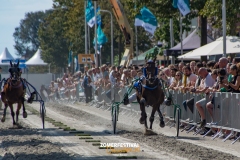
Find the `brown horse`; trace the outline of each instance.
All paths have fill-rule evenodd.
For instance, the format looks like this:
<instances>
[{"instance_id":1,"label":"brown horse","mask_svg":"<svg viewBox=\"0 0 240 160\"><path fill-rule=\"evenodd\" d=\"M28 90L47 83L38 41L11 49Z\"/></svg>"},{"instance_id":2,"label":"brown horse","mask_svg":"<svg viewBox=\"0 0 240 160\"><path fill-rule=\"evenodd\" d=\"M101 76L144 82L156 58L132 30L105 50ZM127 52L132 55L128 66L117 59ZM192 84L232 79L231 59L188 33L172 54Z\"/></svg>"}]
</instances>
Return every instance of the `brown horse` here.
<instances>
[{"instance_id":1,"label":"brown horse","mask_svg":"<svg viewBox=\"0 0 240 160\"><path fill-rule=\"evenodd\" d=\"M13 119L13 125L15 125L18 123L18 119L20 108L21 110L21 105L23 105L23 117L26 118L27 116L27 112L25 111L24 100L24 86L23 81L20 77L20 75L19 60L17 64L12 64L11 60L10 62L11 67L9 70L10 74L10 78L7 79L4 85L3 90L1 93L1 99L5 106L2 119L0 120L3 122L5 122L6 112L7 107L9 106L11 111L12 121ZM16 118L16 123L14 118L15 114L13 110L13 104L14 104L17 103Z\"/></svg>"},{"instance_id":2,"label":"brown horse","mask_svg":"<svg viewBox=\"0 0 240 160\"><path fill-rule=\"evenodd\" d=\"M160 119L160 127L162 127L162 129L165 125L162 114L160 110L160 105L163 103L164 99L164 92L163 92L161 84L158 78L156 78L155 74L156 70L155 63L155 59L152 61L147 63L146 72L147 76L146 78L146 82L143 82L142 86L142 90L141 94L138 94L137 97L138 102L140 105L141 113L141 117L139 121L141 124L145 124L146 133L144 134L149 134L153 133L149 130L148 131L147 119L147 115L145 109L145 108L147 105L152 106L152 110L151 115L149 119L150 123L150 128L152 131L152 126L154 119L155 112L157 111L159 115Z\"/></svg>"}]
</instances>

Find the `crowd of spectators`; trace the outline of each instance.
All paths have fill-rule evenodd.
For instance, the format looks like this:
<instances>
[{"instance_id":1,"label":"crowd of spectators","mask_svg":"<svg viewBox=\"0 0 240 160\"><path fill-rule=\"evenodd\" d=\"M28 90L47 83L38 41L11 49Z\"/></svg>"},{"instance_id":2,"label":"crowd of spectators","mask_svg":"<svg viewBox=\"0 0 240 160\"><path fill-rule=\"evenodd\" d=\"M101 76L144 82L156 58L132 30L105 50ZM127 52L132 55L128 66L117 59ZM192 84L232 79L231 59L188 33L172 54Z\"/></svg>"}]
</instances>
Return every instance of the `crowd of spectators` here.
<instances>
[{"instance_id":1,"label":"crowd of spectators","mask_svg":"<svg viewBox=\"0 0 240 160\"><path fill-rule=\"evenodd\" d=\"M240 93L240 59L238 58L231 59L222 57L218 62L213 61L203 62L198 62L192 61L188 63L171 64L166 67L162 66L158 66L158 78L163 80L165 86L172 90L180 90L183 92L190 92L206 94L206 97L194 103L194 98L186 99L183 103L184 108L188 108L192 113L196 108L201 118L198 122L202 128L206 125L205 113L204 110L207 109L212 119L212 123L214 123L213 111L214 103L214 92L229 92ZM143 75L142 68L145 66L130 65L129 67L117 66L110 66L105 64L99 67L96 67L94 61L90 67L86 66L84 68L84 73L78 72L73 75L69 74L64 74L62 78L58 78L56 81L52 81L47 91L47 97L43 92L45 88L40 89L43 96L51 100L64 98L71 99L78 99L79 93L79 89L83 87L86 99L86 104L93 100L95 95L101 103L111 103L111 85L115 85L116 90L115 99L122 100L124 95L126 92L129 85L131 85L132 80L142 76ZM182 124L183 128L186 124Z\"/></svg>"},{"instance_id":2,"label":"crowd of spectators","mask_svg":"<svg viewBox=\"0 0 240 160\"><path fill-rule=\"evenodd\" d=\"M194 97L186 100L183 103L184 108L187 108L193 113L194 108L195 110L196 108L201 118L198 123L202 129L206 124L206 120L205 116L204 107L208 111L210 115L212 120L211 124L217 124L214 121L213 109L214 105L214 92L225 92L240 93L240 64L238 58L234 58L232 62L230 58L220 58L218 62L212 61L205 63L197 62L193 61L188 64L180 63L177 65L170 65L159 72L159 78L163 79L169 87L170 89L175 90L180 90L183 92L189 92L205 94L204 98L194 103ZM201 134L203 135L208 131L203 130ZM192 127L191 125L186 129L190 129ZM185 123L180 126L184 127ZM216 131L213 129L212 134Z\"/></svg>"}]
</instances>

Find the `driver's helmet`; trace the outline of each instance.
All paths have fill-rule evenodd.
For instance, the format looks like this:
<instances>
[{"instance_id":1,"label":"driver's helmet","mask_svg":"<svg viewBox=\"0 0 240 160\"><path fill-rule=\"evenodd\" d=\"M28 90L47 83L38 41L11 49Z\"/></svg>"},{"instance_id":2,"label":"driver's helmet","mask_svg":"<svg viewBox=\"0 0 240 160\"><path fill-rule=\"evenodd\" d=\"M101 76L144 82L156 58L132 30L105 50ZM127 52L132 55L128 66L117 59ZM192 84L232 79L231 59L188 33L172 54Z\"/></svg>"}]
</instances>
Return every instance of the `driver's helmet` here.
<instances>
[{"instance_id":1,"label":"driver's helmet","mask_svg":"<svg viewBox=\"0 0 240 160\"><path fill-rule=\"evenodd\" d=\"M153 63L153 60L149 60L148 59L147 64Z\"/></svg>"}]
</instances>

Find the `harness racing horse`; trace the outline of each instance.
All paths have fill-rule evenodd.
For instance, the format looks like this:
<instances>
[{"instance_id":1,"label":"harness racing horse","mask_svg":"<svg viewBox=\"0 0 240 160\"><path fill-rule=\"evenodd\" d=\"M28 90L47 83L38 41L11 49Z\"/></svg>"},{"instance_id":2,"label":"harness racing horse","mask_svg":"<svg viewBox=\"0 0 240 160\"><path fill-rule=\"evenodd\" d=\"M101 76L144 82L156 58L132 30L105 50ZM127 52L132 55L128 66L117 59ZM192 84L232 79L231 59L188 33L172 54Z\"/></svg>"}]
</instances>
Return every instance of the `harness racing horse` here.
<instances>
[{"instance_id":1,"label":"harness racing horse","mask_svg":"<svg viewBox=\"0 0 240 160\"><path fill-rule=\"evenodd\" d=\"M11 60L10 62L11 67L9 70L10 74L10 78L8 78L5 82L3 89L3 90L1 93L1 99L5 106L3 113L3 118L2 116L1 122L5 122L6 112L7 107L9 106L11 111L12 121L13 119L13 125L17 125L18 121L19 112L21 108L21 105L23 105L23 117L26 118L27 116L27 112L25 111L24 100L24 83L22 79L21 80L20 75L19 60L17 64L12 64ZM17 103L16 118L16 122L14 117L15 115L13 108L13 104L14 104Z\"/></svg>"},{"instance_id":2,"label":"harness racing horse","mask_svg":"<svg viewBox=\"0 0 240 160\"><path fill-rule=\"evenodd\" d=\"M158 78L156 77L157 73L157 68L155 67L155 63L156 57L153 61L149 61L147 64L146 69L145 67L146 80L145 85L143 81L142 85L141 94L137 94L137 98L138 102L140 105L141 112L141 116L140 121L139 119L140 124L145 124L145 134L153 134L152 130L152 126L154 119L155 112L157 111L159 115L160 119L160 127L162 127L162 129L165 125L163 118L163 116L160 110L160 105L163 103L164 99L164 92L163 92L161 84ZM149 119L150 123L150 130L148 130L147 119L147 115L145 109L145 108L147 105L152 106L152 110L151 115Z\"/></svg>"}]
</instances>

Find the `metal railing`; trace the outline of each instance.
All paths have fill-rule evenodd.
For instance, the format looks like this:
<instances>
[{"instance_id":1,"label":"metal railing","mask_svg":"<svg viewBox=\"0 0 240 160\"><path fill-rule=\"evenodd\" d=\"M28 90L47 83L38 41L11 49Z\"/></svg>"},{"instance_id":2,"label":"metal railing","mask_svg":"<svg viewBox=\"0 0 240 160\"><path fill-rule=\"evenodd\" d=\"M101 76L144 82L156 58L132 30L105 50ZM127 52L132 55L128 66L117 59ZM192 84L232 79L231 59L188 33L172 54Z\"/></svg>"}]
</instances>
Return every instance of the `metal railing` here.
<instances>
[{"instance_id":1,"label":"metal railing","mask_svg":"<svg viewBox=\"0 0 240 160\"><path fill-rule=\"evenodd\" d=\"M229 137L240 132L240 94L236 93L224 92L215 92L214 94L213 92L214 102L213 113L213 117L212 119L205 105L201 107L203 107L206 119L207 124L206 127L211 129L209 131L213 128L218 129L217 133L213 136L213 140L217 137L225 130L231 131L231 133L222 141L226 141ZM201 121L200 120L200 116L196 107L196 102L202 99L202 98L206 98L206 104L211 100L206 95L200 94L188 93L184 93L180 91L170 91L173 97L173 99L174 103L179 105L182 109L181 116L181 122L184 123L188 124L193 126L193 129L197 127L197 122ZM174 107L172 106L166 106L164 110L166 114L166 118L172 118L174 113ZM189 108L183 105L183 102L187 100L191 100L189 99L194 98L193 109L193 113L191 112ZM237 138L237 135L236 138L232 143L232 144L236 142L240 138L239 134ZM204 138L206 135L205 133Z\"/></svg>"}]
</instances>

